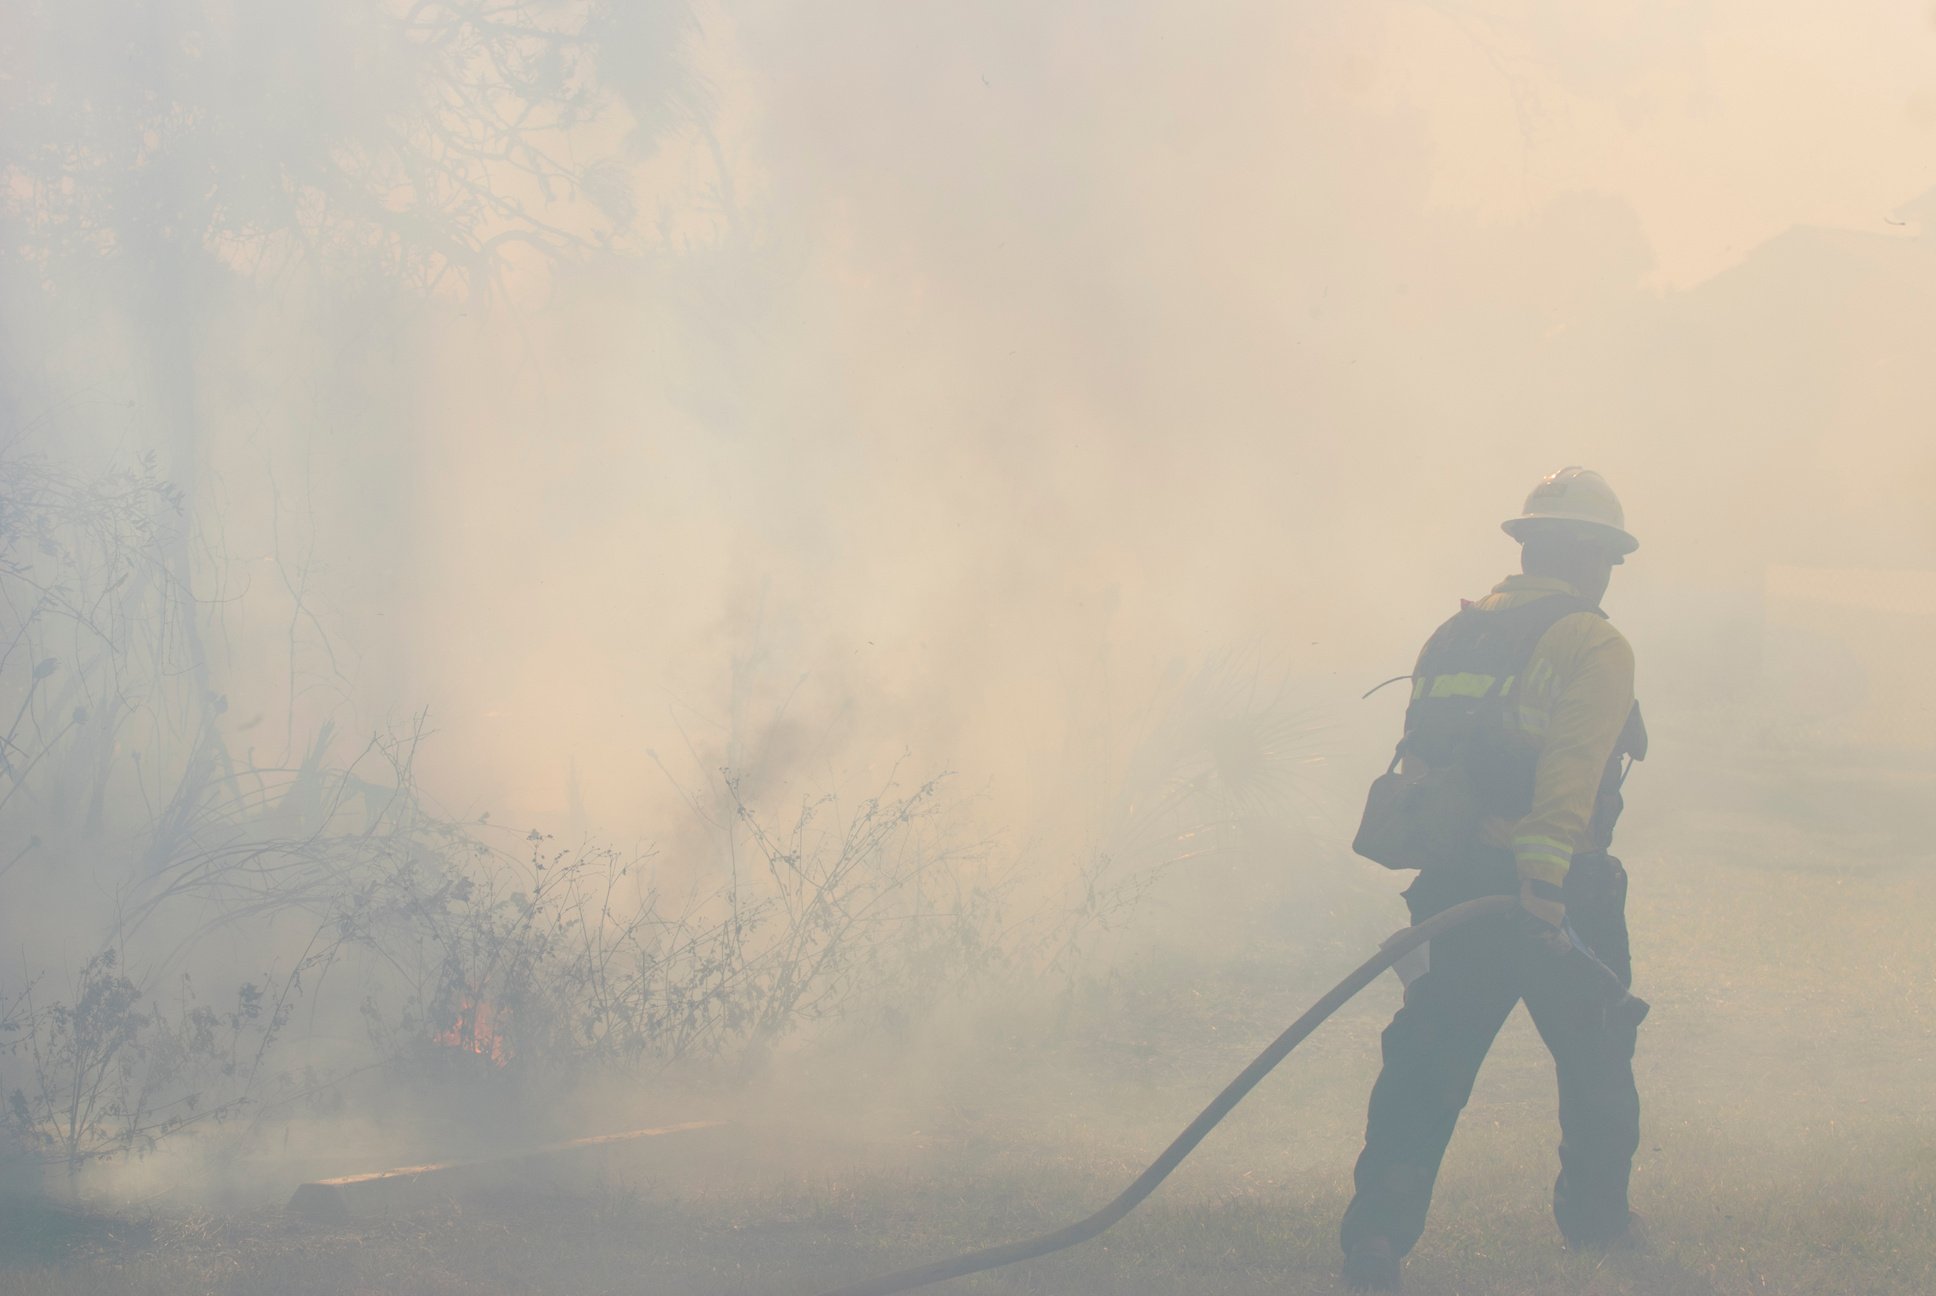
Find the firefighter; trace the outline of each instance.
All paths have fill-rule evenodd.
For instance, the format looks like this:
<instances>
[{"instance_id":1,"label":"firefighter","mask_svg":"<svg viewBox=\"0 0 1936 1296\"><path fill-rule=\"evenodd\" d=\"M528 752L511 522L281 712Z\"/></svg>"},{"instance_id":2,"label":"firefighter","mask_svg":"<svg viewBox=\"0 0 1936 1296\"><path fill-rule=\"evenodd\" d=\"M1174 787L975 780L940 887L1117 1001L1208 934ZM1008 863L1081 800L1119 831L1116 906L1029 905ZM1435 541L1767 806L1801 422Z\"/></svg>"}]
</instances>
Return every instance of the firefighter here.
<instances>
[{"instance_id":1,"label":"firefighter","mask_svg":"<svg viewBox=\"0 0 1936 1296\"><path fill-rule=\"evenodd\" d=\"M1509 914L1478 920L1435 940L1382 1039L1382 1069L1370 1096L1365 1142L1341 1231L1345 1282L1354 1290L1397 1290L1402 1259L1421 1236L1441 1159L1491 1041L1522 998L1558 1069L1561 1140L1553 1206L1560 1231L1571 1247L1602 1248L1634 1241L1627 1182L1638 1141L1639 1106L1632 1065L1638 1019L1596 1011L1582 999L1577 979L1557 974L1556 950L1585 948L1625 986L1631 984L1623 867L1608 851L1627 761L1644 756L1631 646L1598 608L1615 566L1638 547L1612 489L1598 473L1570 466L1542 480L1503 529L1522 546L1522 570L1447 621L1426 644L1416 666L1400 754L1393 763L1455 776L1474 810L1404 893L1415 923L1473 897L1517 893L1522 904Z\"/></svg>"}]
</instances>

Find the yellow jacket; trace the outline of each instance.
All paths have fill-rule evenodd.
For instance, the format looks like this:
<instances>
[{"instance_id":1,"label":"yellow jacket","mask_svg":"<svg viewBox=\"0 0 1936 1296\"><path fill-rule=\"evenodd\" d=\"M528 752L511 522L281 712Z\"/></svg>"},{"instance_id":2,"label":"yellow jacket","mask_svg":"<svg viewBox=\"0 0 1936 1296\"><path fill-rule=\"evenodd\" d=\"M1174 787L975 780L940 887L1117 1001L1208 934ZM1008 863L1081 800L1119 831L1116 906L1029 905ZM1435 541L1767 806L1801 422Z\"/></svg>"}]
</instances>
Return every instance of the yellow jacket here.
<instances>
[{"instance_id":1,"label":"yellow jacket","mask_svg":"<svg viewBox=\"0 0 1936 1296\"><path fill-rule=\"evenodd\" d=\"M1588 833L1601 780L1634 703L1634 654L1627 640L1605 618L1586 611L1562 617L1541 637L1514 692L1518 704L1506 713L1507 729L1538 750L1532 809L1518 822L1492 817L1482 827L1482 839L1489 845L1511 848L1520 877L1560 885L1568 872L1574 852L1589 849ZM1556 594L1579 594L1571 585L1559 579L1513 575L1476 605L1485 610L1505 610Z\"/></svg>"}]
</instances>

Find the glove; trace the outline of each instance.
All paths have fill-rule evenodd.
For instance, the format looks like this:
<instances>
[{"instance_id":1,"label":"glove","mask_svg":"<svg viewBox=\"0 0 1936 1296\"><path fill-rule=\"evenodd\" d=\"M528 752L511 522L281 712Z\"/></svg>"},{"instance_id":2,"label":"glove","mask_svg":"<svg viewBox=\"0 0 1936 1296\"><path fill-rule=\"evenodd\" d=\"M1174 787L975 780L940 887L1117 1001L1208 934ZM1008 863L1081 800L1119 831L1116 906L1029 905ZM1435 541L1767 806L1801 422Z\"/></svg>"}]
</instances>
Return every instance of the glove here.
<instances>
[{"instance_id":1,"label":"glove","mask_svg":"<svg viewBox=\"0 0 1936 1296\"><path fill-rule=\"evenodd\" d=\"M1522 908L1535 919L1555 929L1560 928L1565 921L1565 907L1562 889L1554 884L1533 879L1522 879L1520 897Z\"/></svg>"},{"instance_id":2,"label":"glove","mask_svg":"<svg viewBox=\"0 0 1936 1296\"><path fill-rule=\"evenodd\" d=\"M1554 987L1554 1001L1577 1026L1596 1032L1617 1028L1632 1030L1649 1014L1649 1004L1631 994L1622 978L1598 959L1567 927L1555 926L1523 905L1513 917L1520 929L1526 974ZM1543 908L1557 908L1563 919L1564 905L1542 898L1536 889L1543 884L1527 883L1521 894Z\"/></svg>"}]
</instances>

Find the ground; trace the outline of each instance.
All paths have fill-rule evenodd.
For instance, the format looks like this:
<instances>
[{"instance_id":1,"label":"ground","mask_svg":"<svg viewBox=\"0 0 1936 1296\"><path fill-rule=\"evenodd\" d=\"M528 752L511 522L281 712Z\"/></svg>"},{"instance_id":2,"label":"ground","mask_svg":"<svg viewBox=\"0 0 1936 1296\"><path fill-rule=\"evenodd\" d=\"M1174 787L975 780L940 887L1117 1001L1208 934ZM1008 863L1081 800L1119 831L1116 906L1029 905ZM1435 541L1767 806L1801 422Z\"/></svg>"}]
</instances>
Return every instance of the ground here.
<instances>
[{"instance_id":1,"label":"ground","mask_svg":"<svg viewBox=\"0 0 1936 1296\"><path fill-rule=\"evenodd\" d=\"M1175 953L1142 961L1049 1034L991 1033L938 1073L793 1078L784 1107L741 1108L740 1150L729 1172L614 1171L593 1185L439 1204L397 1219L328 1226L289 1217L274 1198L217 1212L161 1197L138 1207L11 1202L0 1222L0 1293L529 1293L804 1294L1058 1226L1106 1202L1244 1061L1357 955L1341 939L1333 949L1256 944L1228 957ZM1885 831L1854 799L1813 806L1763 777L1754 796L1715 797L1701 813L1663 814L1626 847L1639 991L1655 1002L1638 1058L1645 1109L1634 1204L1647 1215L1651 1245L1641 1254L1569 1255L1546 1214L1556 1135L1550 1064L1522 1013L1500 1038L1450 1152L1428 1233L1406 1268L1410 1293L1861 1294L1936 1292L1936 1121L1929 1086L1936 1022L1930 989L1935 907L1917 832ZM1388 978L1335 1019L1254 1094L1152 1200L1103 1238L1072 1251L934 1289L964 1293L1293 1293L1337 1291L1335 1223L1344 1204L1380 1029L1396 998Z\"/></svg>"}]
</instances>

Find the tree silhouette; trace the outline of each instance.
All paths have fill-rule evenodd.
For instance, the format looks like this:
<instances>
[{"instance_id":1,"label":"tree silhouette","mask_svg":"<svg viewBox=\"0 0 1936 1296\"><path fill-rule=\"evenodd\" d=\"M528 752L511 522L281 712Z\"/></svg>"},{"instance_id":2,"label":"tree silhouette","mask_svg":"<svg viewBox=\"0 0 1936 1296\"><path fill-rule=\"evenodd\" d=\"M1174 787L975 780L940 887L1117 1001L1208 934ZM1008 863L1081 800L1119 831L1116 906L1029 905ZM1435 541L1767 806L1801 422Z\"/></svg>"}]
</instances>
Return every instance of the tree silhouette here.
<instances>
[{"instance_id":1,"label":"tree silhouette","mask_svg":"<svg viewBox=\"0 0 1936 1296\"><path fill-rule=\"evenodd\" d=\"M0 35L0 222L7 259L47 273L82 256L140 263L162 278L157 295L178 310L183 274L275 272L304 257L378 271L426 291L491 288L509 259L523 252L553 257L631 246L640 238L631 169L675 125L703 113L706 105L681 56L692 19L683 3L565 0L314 0L289 4L231 4L199 0L23 0Z\"/></svg>"}]
</instances>

